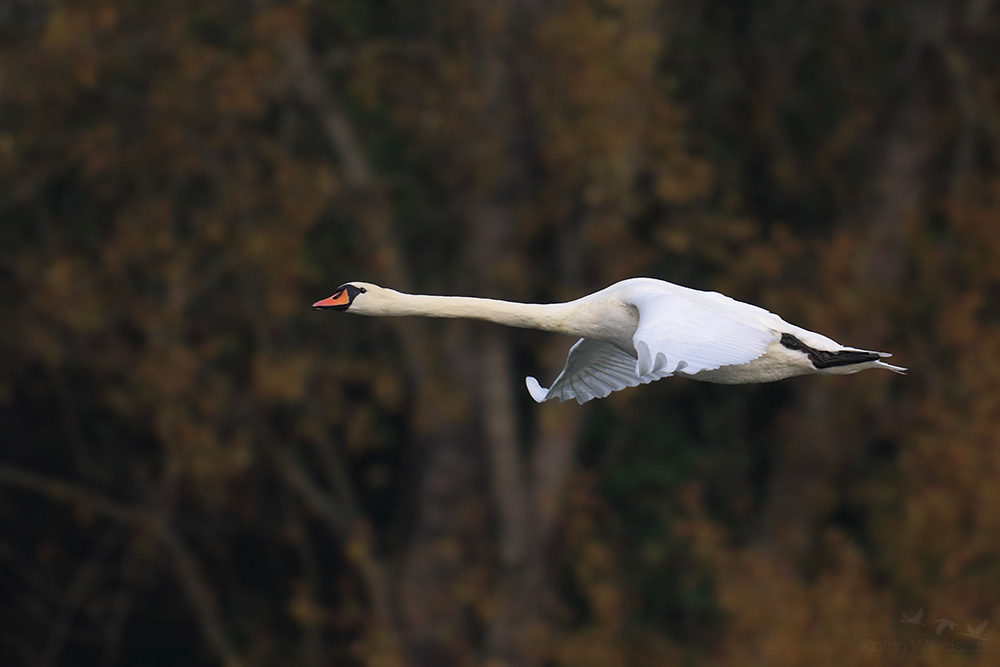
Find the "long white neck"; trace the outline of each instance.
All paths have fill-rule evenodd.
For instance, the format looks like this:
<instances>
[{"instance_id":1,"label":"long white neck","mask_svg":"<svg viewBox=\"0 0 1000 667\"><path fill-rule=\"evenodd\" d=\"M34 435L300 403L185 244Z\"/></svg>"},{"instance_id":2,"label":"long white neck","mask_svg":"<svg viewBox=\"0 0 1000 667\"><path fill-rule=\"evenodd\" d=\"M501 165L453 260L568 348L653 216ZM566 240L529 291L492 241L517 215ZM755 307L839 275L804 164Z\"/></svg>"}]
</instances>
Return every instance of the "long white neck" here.
<instances>
[{"instance_id":1,"label":"long white neck","mask_svg":"<svg viewBox=\"0 0 1000 667\"><path fill-rule=\"evenodd\" d=\"M386 289L380 296L378 306L360 313L381 316L425 316L429 317L478 319L513 327L528 328L564 333L584 335L575 324L578 303L531 304L470 297L418 295L407 294Z\"/></svg>"}]
</instances>

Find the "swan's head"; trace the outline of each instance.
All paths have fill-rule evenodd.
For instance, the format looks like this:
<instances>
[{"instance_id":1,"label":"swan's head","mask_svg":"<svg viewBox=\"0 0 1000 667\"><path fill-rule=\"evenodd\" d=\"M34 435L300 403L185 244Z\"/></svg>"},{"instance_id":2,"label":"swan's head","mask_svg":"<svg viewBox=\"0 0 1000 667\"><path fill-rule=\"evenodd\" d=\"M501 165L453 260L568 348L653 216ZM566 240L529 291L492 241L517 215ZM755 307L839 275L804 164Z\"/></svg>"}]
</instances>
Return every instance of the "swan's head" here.
<instances>
[{"instance_id":1,"label":"swan's head","mask_svg":"<svg viewBox=\"0 0 1000 667\"><path fill-rule=\"evenodd\" d=\"M347 311L359 314L379 314L383 308L391 299L393 291L368 283L354 281L341 285L332 296L316 302L312 305L313 310L324 310Z\"/></svg>"}]
</instances>

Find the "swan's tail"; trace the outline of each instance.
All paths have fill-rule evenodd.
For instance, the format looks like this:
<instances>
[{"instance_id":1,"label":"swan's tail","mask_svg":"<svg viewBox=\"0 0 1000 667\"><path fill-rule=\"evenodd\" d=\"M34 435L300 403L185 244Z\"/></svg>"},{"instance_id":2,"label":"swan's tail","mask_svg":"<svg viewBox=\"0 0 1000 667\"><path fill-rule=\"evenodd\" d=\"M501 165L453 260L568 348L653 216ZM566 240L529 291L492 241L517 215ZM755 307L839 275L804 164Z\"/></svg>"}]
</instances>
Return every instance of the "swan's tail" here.
<instances>
[{"instance_id":1,"label":"swan's tail","mask_svg":"<svg viewBox=\"0 0 1000 667\"><path fill-rule=\"evenodd\" d=\"M892 365L879 360L874 363L876 367L888 369L896 373L905 375L908 369L906 368ZM891 353L881 352L872 352L872 353L883 359L893 356Z\"/></svg>"},{"instance_id":2,"label":"swan's tail","mask_svg":"<svg viewBox=\"0 0 1000 667\"><path fill-rule=\"evenodd\" d=\"M906 368L893 365L880 361L876 361L875 364L876 367L883 368L887 369L899 374L906 375L908 369Z\"/></svg>"}]
</instances>

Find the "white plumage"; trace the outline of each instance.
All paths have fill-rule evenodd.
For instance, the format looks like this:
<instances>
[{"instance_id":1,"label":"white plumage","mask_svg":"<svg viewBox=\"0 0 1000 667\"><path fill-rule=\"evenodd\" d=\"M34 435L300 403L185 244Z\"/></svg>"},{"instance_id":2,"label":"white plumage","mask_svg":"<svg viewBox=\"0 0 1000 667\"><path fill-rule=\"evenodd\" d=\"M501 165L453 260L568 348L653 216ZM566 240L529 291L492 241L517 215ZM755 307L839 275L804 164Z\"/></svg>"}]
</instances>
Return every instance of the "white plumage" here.
<instances>
[{"instance_id":1,"label":"white plumage","mask_svg":"<svg viewBox=\"0 0 1000 667\"><path fill-rule=\"evenodd\" d=\"M313 309L332 309L377 316L416 315L481 319L517 327L542 329L581 337L570 350L566 366L550 387L544 389L533 376L525 380L529 392L536 401L576 399L580 404L616 391L677 374L703 381L731 384L767 382L804 374L847 374L870 368L885 368L902 374L906 370L880 361L890 354L842 346L831 339L790 324L769 311L714 292L704 292L649 278L636 278L620 282L598 292L567 303L530 304L466 297L446 297L405 294L367 283L355 282L343 284L333 296L315 303Z\"/></svg>"}]
</instances>

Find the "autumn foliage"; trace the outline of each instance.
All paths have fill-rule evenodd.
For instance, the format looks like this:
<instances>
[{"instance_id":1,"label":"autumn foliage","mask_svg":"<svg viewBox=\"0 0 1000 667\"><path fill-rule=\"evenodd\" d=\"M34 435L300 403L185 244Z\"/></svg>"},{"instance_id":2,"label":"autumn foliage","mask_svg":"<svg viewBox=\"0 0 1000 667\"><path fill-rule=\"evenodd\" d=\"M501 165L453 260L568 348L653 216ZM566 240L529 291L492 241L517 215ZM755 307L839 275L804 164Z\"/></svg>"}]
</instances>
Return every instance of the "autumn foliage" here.
<instances>
[{"instance_id":1,"label":"autumn foliage","mask_svg":"<svg viewBox=\"0 0 1000 667\"><path fill-rule=\"evenodd\" d=\"M391 2L385 0L161 2L12 0L0 7L0 442L0 665L450 666L871 665L873 636L954 640L986 619L1000 622L1000 90L996 83L1000 20L990 3L971 0L769 2L626 0ZM852 346L892 351L908 377L879 372L730 387L670 379L582 406L532 403L522 377L554 378L572 340L471 322L365 319L308 309L351 278L411 291L547 302L571 299L635 275L729 293ZM955 657L944 650L882 655L879 664L938 665ZM924 626L900 623L922 607Z\"/></svg>"}]
</instances>

